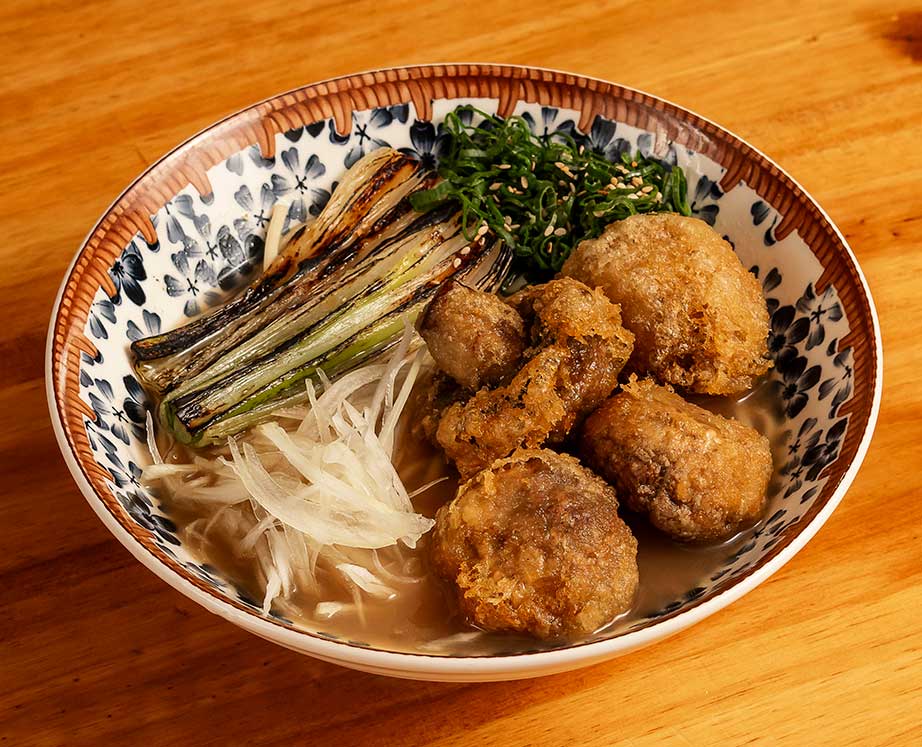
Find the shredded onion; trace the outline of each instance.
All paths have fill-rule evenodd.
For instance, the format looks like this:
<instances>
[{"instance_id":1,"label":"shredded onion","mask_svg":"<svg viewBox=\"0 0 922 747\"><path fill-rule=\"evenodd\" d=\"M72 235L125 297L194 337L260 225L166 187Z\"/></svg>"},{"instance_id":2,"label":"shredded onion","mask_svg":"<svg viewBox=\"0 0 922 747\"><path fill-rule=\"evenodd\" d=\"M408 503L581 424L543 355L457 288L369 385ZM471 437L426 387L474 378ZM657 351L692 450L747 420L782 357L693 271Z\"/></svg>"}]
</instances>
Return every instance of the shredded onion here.
<instances>
[{"instance_id":1,"label":"shredded onion","mask_svg":"<svg viewBox=\"0 0 922 747\"><path fill-rule=\"evenodd\" d=\"M272 263L277 256L280 248L283 230L284 221L290 206L289 202L279 201L273 207L271 211L264 244L263 268L264 272Z\"/></svg>"},{"instance_id":2,"label":"shredded onion","mask_svg":"<svg viewBox=\"0 0 922 747\"><path fill-rule=\"evenodd\" d=\"M211 459L197 455L191 464L165 463L153 438L152 423L148 418L148 441L154 463L144 469L142 480L160 483L180 499L214 510L211 518L190 524L188 536L203 541L210 532L221 532L241 556L254 556L264 585L263 612L269 612L275 600L288 600L295 591L317 589L318 572L340 580L341 590L352 595L355 605L320 600L314 609L317 616L328 617L350 609L363 618L362 595L382 599L394 598L398 585L418 582L422 576L419 564L403 555L401 548L413 548L435 522L415 512L408 493L393 463L395 433L420 367L421 355L413 353L415 332L407 324L402 339L386 362L367 364L332 381L322 379L323 391L319 394L308 384L309 407L284 411L279 419L228 441ZM386 564L378 552L387 553Z\"/></svg>"}]
</instances>

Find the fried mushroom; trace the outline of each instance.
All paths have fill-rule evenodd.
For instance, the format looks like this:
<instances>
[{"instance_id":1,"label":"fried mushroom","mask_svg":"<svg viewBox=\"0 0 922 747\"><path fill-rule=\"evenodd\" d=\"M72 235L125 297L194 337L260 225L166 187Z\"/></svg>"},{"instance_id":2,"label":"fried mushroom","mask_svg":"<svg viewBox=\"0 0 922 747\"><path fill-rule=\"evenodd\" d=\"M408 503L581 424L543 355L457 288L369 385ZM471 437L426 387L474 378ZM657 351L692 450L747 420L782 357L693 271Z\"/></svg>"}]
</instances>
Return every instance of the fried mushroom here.
<instances>
[{"instance_id":1,"label":"fried mushroom","mask_svg":"<svg viewBox=\"0 0 922 747\"><path fill-rule=\"evenodd\" d=\"M580 243L563 266L562 274L602 288L610 300L620 305L625 326L636 335L629 370L650 374L659 381L694 392L721 395L747 391L771 365L767 354L768 314L758 281L744 268L731 246L703 221L670 213L636 215L609 225L600 237Z\"/></svg>"},{"instance_id":2,"label":"fried mushroom","mask_svg":"<svg viewBox=\"0 0 922 747\"><path fill-rule=\"evenodd\" d=\"M647 514L652 524L675 539L704 542L724 539L757 520L765 509L767 486L772 473L772 459L768 440L749 426L702 409L654 382L633 380L585 420L580 440L580 454L586 463L615 486L622 501L632 510Z\"/></svg>"},{"instance_id":3,"label":"fried mushroom","mask_svg":"<svg viewBox=\"0 0 922 747\"><path fill-rule=\"evenodd\" d=\"M441 288L420 319L418 329L438 367L464 388L476 390L485 385L492 386L512 376L518 369L526 341L523 321L516 311L493 294L477 291L457 282L450 282Z\"/></svg>"},{"instance_id":4,"label":"fried mushroom","mask_svg":"<svg viewBox=\"0 0 922 747\"><path fill-rule=\"evenodd\" d=\"M512 300L532 321L532 345L526 352L527 361L509 383L495 389L482 389L468 400L447 407L439 423L435 438L463 477L468 477L519 448L535 448L547 443L560 443L575 424L607 398L617 385L618 376L631 352L632 335L622 327L618 308L601 294L572 279L560 279L529 289Z\"/></svg>"},{"instance_id":5,"label":"fried mushroom","mask_svg":"<svg viewBox=\"0 0 922 747\"><path fill-rule=\"evenodd\" d=\"M527 633L543 639L588 635L630 608L638 585L637 542L618 514L615 490L572 457L543 450L521 450L486 469L460 487L454 500L439 510L429 544L430 565L436 574L450 585L468 622L485 630Z\"/></svg>"}]
</instances>

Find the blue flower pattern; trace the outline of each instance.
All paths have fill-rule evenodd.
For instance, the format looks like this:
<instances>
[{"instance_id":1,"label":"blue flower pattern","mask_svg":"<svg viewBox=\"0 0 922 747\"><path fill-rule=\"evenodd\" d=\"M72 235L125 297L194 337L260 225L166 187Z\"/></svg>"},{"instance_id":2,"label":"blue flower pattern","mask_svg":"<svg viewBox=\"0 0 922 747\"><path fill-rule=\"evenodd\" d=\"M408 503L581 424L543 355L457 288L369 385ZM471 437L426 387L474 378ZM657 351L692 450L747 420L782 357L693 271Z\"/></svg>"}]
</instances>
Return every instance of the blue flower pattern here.
<instances>
[{"instance_id":1,"label":"blue flower pattern","mask_svg":"<svg viewBox=\"0 0 922 747\"><path fill-rule=\"evenodd\" d=\"M232 156L210 172L215 191L207 200L188 187L152 216L160 242L151 246L137 235L108 271L116 292L111 298L100 289L87 321L87 336L98 345L98 355L81 355L80 385L94 416L84 422L91 447L111 477L112 491L131 519L146 530L161 549L180 560L196 577L244 603L255 603L226 580L218 570L187 555L177 528L139 481L146 454L147 396L129 369L110 382L98 366L110 354L121 360L126 342L157 333L203 311L231 289L244 284L261 263L263 235L276 200L290 201L287 224L318 214L337 185L334 179L371 149L391 144L429 167L436 166L446 144L442 126L413 118L412 106L402 105L355 113L349 135L339 136L331 120L301 127L276 137L277 157L265 158L255 145ZM849 329L833 286L817 290L814 278L799 285L771 263L778 213L749 190L748 221L735 224L722 216L746 191L745 185L725 193L718 186L720 171L706 167L689 180L689 201L694 215L710 223L734 245L754 247L745 258L762 285L770 315L769 350L775 365L769 376L790 429L780 434L779 493L773 500L771 516L705 582L680 596L650 617L675 614L709 596L719 586L746 572L758 556L783 538L786 528L797 522L823 488L825 469L839 457L849 420L839 412L852 395L854 377L852 350L839 344ZM578 131L574 111L520 104L519 109L535 133L546 139L567 136L611 159L634 148L650 155L654 136L598 116L587 133ZM676 163L676 147L669 147L662 161ZM643 619L626 629L645 627ZM165 298L151 284L166 290Z\"/></svg>"}]
</instances>

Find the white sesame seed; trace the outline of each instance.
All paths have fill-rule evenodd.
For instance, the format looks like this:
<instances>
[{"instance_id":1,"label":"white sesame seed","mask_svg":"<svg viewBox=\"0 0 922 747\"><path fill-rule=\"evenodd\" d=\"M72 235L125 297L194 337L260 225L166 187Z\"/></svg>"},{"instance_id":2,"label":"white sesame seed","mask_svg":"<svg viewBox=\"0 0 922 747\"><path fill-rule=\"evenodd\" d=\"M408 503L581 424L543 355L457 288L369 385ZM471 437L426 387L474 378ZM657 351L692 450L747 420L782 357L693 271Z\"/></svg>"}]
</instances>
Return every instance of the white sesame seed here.
<instances>
[{"instance_id":1,"label":"white sesame seed","mask_svg":"<svg viewBox=\"0 0 922 747\"><path fill-rule=\"evenodd\" d=\"M631 193L627 195L627 198L630 199L635 200L639 198L639 195L636 193Z\"/></svg>"},{"instance_id":2,"label":"white sesame seed","mask_svg":"<svg viewBox=\"0 0 922 747\"><path fill-rule=\"evenodd\" d=\"M554 229L552 225L548 225L544 231L544 235L545 237L549 237L554 231Z\"/></svg>"},{"instance_id":3,"label":"white sesame seed","mask_svg":"<svg viewBox=\"0 0 922 747\"><path fill-rule=\"evenodd\" d=\"M499 189L503 185L499 182L495 182L491 184L489 188L491 191L495 191Z\"/></svg>"},{"instance_id":4,"label":"white sesame seed","mask_svg":"<svg viewBox=\"0 0 922 747\"><path fill-rule=\"evenodd\" d=\"M651 192L654 188L652 185L648 185L643 187L640 191L645 194L647 194Z\"/></svg>"},{"instance_id":5,"label":"white sesame seed","mask_svg":"<svg viewBox=\"0 0 922 747\"><path fill-rule=\"evenodd\" d=\"M461 266L462 262L461 258L455 257L452 262L453 267L458 268Z\"/></svg>"},{"instance_id":6,"label":"white sesame seed","mask_svg":"<svg viewBox=\"0 0 922 747\"><path fill-rule=\"evenodd\" d=\"M465 246L460 250L460 254L463 256L467 256L470 252L471 251L469 246Z\"/></svg>"},{"instance_id":7,"label":"white sesame seed","mask_svg":"<svg viewBox=\"0 0 922 747\"><path fill-rule=\"evenodd\" d=\"M565 228L561 227L558 228L554 230L554 235L559 237L563 236L567 233Z\"/></svg>"},{"instance_id":8,"label":"white sesame seed","mask_svg":"<svg viewBox=\"0 0 922 747\"><path fill-rule=\"evenodd\" d=\"M498 167L497 168L502 170L506 170L511 168L511 164L500 164L496 166Z\"/></svg>"},{"instance_id":9,"label":"white sesame seed","mask_svg":"<svg viewBox=\"0 0 922 747\"><path fill-rule=\"evenodd\" d=\"M636 176L632 178L631 182L633 186L638 187L642 186L644 181L640 178Z\"/></svg>"},{"instance_id":10,"label":"white sesame seed","mask_svg":"<svg viewBox=\"0 0 922 747\"><path fill-rule=\"evenodd\" d=\"M520 178L520 182L523 188L524 189L528 189L528 182L527 177L523 176Z\"/></svg>"}]
</instances>

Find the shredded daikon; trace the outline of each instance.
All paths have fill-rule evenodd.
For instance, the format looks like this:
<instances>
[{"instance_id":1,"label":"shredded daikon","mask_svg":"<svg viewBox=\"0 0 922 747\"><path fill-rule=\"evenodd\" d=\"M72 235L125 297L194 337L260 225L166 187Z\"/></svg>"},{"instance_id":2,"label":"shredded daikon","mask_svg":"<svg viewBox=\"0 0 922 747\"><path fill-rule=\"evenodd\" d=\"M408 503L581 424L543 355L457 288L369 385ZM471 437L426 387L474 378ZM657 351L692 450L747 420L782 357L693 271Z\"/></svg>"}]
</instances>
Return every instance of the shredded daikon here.
<instances>
[{"instance_id":1,"label":"shredded daikon","mask_svg":"<svg viewBox=\"0 0 922 747\"><path fill-rule=\"evenodd\" d=\"M351 606L340 602L322 602L315 605L314 613L316 617L325 618L330 618L343 611Z\"/></svg>"},{"instance_id":2,"label":"shredded daikon","mask_svg":"<svg viewBox=\"0 0 922 747\"><path fill-rule=\"evenodd\" d=\"M434 522L416 512L393 462L395 433L420 367L420 355L413 353L414 333L408 324L399 345L385 362L369 363L332 381L321 378L323 389L319 395L308 382L309 406L280 413L280 420L262 425L244 435L229 439L226 447L211 458L198 456L189 464L165 462L153 437L152 422L148 420L148 441L154 463L144 469L143 480L160 482L179 500L186 500L215 511L210 519L197 521L189 527L189 537L203 539L211 532L221 532L240 556L254 556L264 588L263 610L268 613L275 600L288 600L295 591L317 589L317 573L340 579L340 591L350 594L356 604L320 600L314 608L317 616L328 617L350 609L363 619L362 595L380 599L393 598L399 585L418 582L422 576L419 562L404 555L402 548L413 548Z\"/></svg>"}]
</instances>

